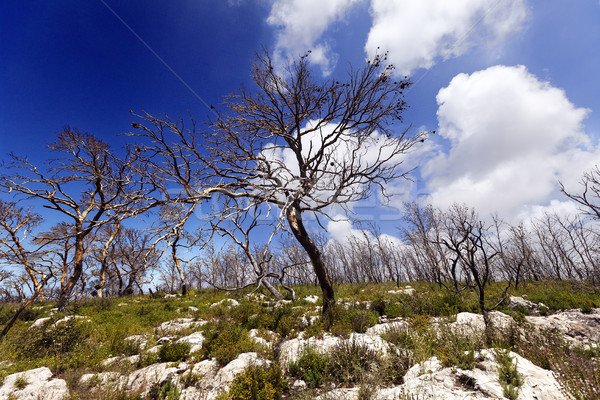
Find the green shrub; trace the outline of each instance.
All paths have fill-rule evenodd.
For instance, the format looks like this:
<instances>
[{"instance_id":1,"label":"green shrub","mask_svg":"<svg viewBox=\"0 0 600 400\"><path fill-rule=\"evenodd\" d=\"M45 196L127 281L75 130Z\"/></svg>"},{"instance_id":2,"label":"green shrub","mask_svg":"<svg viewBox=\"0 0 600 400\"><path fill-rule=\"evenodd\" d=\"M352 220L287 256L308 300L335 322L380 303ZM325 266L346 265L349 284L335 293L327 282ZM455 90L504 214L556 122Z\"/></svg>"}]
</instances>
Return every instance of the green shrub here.
<instances>
[{"instance_id":1,"label":"green shrub","mask_svg":"<svg viewBox=\"0 0 600 400\"><path fill-rule=\"evenodd\" d=\"M177 342L173 343L165 343L160 347L159 351L158 356L161 362L176 362L185 360L188 356L191 348L190 344L185 342Z\"/></svg>"},{"instance_id":2,"label":"green shrub","mask_svg":"<svg viewBox=\"0 0 600 400\"><path fill-rule=\"evenodd\" d=\"M242 373L236 376L228 392L220 394L217 400L275 400L280 399L284 392L288 391L288 383L286 379L279 368L274 365L269 366L250 366Z\"/></svg>"},{"instance_id":3,"label":"green shrub","mask_svg":"<svg viewBox=\"0 0 600 400\"><path fill-rule=\"evenodd\" d=\"M353 332L364 333L370 327L375 325L378 321L378 317L376 312L354 307L349 308L347 309L341 306L335 306L324 315L324 325L325 329L330 331L332 335L346 337Z\"/></svg>"},{"instance_id":4,"label":"green shrub","mask_svg":"<svg viewBox=\"0 0 600 400\"><path fill-rule=\"evenodd\" d=\"M524 316L529 315L529 310L525 306L521 304L517 304L514 308L514 311L521 314L526 315Z\"/></svg>"},{"instance_id":5,"label":"green shrub","mask_svg":"<svg viewBox=\"0 0 600 400\"><path fill-rule=\"evenodd\" d=\"M297 361L290 363L289 367L289 371L292 377L304 380L309 388L314 388L318 387L325 382L325 376L328 360L326 356L314 350L309 347L304 350L303 354L299 357Z\"/></svg>"},{"instance_id":6,"label":"green shrub","mask_svg":"<svg viewBox=\"0 0 600 400\"><path fill-rule=\"evenodd\" d=\"M14 387L17 389L21 389L25 388L28 384L28 382L26 378L22 376L20 376L15 380L14 385Z\"/></svg>"},{"instance_id":7,"label":"green shrub","mask_svg":"<svg viewBox=\"0 0 600 400\"><path fill-rule=\"evenodd\" d=\"M221 365L225 365L234 359L240 354L245 352L254 351L255 345L248 335L248 331L242 327L234 323L226 321L219 321L216 326L212 327L207 324L204 330L205 340L203 343L203 350L206 357L215 357Z\"/></svg>"},{"instance_id":8,"label":"green shrub","mask_svg":"<svg viewBox=\"0 0 600 400\"><path fill-rule=\"evenodd\" d=\"M367 329L377 324L379 318L373 312L369 311L355 311L350 314L350 320L353 331L359 333L366 333Z\"/></svg>"},{"instance_id":9,"label":"green shrub","mask_svg":"<svg viewBox=\"0 0 600 400\"><path fill-rule=\"evenodd\" d=\"M410 314L410 310L404 305L400 303L396 302L391 302L386 304L384 314L385 315L389 318L405 317L409 315Z\"/></svg>"},{"instance_id":10,"label":"green shrub","mask_svg":"<svg viewBox=\"0 0 600 400\"><path fill-rule=\"evenodd\" d=\"M375 372L381 363L380 359L377 352L364 345L352 340L347 340L340 343L333 348L328 355L327 371L330 376L338 383L346 385L365 382L367 377L370 373Z\"/></svg>"},{"instance_id":11,"label":"green shrub","mask_svg":"<svg viewBox=\"0 0 600 400\"><path fill-rule=\"evenodd\" d=\"M521 374L518 371L516 363L513 363L513 359L510 355L510 351L506 349L496 349L495 352L496 359L499 365L498 369L499 379L503 389L503 395L510 400L516 400L518 396L518 392L523 383L523 379Z\"/></svg>"},{"instance_id":12,"label":"green shrub","mask_svg":"<svg viewBox=\"0 0 600 400\"><path fill-rule=\"evenodd\" d=\"M180 395L178 387L169 380L168 380L160 385L156 385L150 392L148 396L151 400L180 400Z\"/></svg>"},{"instance_id":13,"label":"green shrub","mask_svg":"<svg viewBox=\"0 0 600 400\"><path fill-rule=\"evenodd\" d=\"M404 383L404 377L406 373L414 364L412 352L406 349L397 349L391 348L388 352L388 356L382 360L382 364L378 373L385 384L396 385L400 385Z\"/></svg>"}]
</instances>

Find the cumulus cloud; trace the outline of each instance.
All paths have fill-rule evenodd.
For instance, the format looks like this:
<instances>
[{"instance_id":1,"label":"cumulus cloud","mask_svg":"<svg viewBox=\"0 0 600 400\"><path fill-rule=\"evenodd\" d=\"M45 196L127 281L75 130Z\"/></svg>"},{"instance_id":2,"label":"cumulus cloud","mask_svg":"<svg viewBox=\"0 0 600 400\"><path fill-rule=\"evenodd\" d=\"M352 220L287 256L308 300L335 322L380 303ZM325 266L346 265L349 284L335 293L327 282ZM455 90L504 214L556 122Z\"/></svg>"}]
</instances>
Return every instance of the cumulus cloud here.
<instances>
[{"instance_id":1,"label":"cumulus cloud","mask_svg":"<svg viewBox=\"0 0 600 400\"><path fill-rule=\"evenodd\" d=\"M564 91L538 79L523 66L495 66L472 74L460 74L453 78L448 86L440 90L437 96L438 107L439 134L449 145L449 149L439 145L436 155L423 167L423 175L428 179L429 201L443 207L456 202L474 206L483 214L498 212L501 216L516 217L539 213L543 209L565 209L564 203L551 200L565 200L558 190L558 181L563 182L568 190L577 191L581 175L597 162L600 151L583 131L583 121L590 110L577 107L569 101Z\"/></svg>"},{"instance_id":2,"label":"cumulus cloud","mask_svg":"<svg viewBox=\"0 0 600 400\"><path fill-rule=\"evenodd\" d=\"M377 52L389 51L389 59L396 66L399 73L406 75L419 68L429 68L440 58L444 60L464 54L475 42L477 38L495 46L501 42L509 35L520 29L526 19L527 11L524 0L457 0L453 1L441 0L372 0L371 7L373 22L365 47L367 54L371 59Z\"/></svg>"},{"instance_id":3,"label":"cumulus cloud","mask_svg":"<svg viewBox=\"0 0 600 400\"><path fill-rule=\"evenodd\" d=\"M324 74L328 75L333 69L337 60L336 54L332 51L329 43L321 39L322 35L332 23L342 20L346 12L355 4L363 0L276 0L273 4L267 23L277 28L276 39L276 44L274 56L277 63L281 63L288 59L297 57L311 50L309 60L315 64L320 66Z\"/></svg>"},{"instance_id":4,"label":"cumulus cloud","mask_svg":"<svg viewBox=\"0 0 600 400\"><path fill-rule=\"evenodd\" d=\"M306 162L310 162L309 167L314 173L310 193L305 194L305 201L331 203L340 203L341 208L350 209L363 197L364 192L372 183L369 175L378 169L380 164L384 163L384 168L395 168L394 173L406 172L411 166L404 163L410 158L398 150L398 139L381 134L376 131L358 137L353 131L344 128L340 133L340 127L334 123L326 124L315 120L309 122L303 127L300 139L302 146L302 159ZM268 143L263 147L262 154L271 176L276 177L283 187L294 189L300 186L301 178L298 161L295 153L291 148L273 143ZM383 175L390 174L386 170Z\"/></svg>"}]
</instances>

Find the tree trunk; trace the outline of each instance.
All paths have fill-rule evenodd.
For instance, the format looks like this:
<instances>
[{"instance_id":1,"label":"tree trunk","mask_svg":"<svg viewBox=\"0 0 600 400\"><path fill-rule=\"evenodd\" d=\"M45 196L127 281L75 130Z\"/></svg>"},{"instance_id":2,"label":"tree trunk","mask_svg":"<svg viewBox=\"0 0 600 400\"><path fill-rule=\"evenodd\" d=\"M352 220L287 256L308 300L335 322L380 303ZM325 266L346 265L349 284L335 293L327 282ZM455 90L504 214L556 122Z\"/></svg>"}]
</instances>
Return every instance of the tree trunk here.
<instances>
[{"instance_id":1,"label":"tree trunk","mask_svg":"<svg viewBox=\"0 0 600 400\"><path fill-rule=\"evenodd\" d=\"M292 232L294 236L304 249L309 257L323 294L323 314L335 305L334 291L319 249L316 245L310 238L303 224L302 220L301 211L297 201L286 210L286 217Z\"/></svg>"},{"instance_id":2,"label":"tree trunk","mask_svg":"<svg viewBox=\"0 0 600 400\"><path fill-rule=\"evenodd\" d=\"M73 272L62 289L59 297L58 306L58 310L62 312L66 311L67 305L73 291L82 274L83 268L83 261L84 251L83 238L78 235L75 239L75 251L73 259Z\"/></svg>"},{"instance_id":3,"label":"tree trunk","mask_svg":"<svg viewBox=\"0 0 600 400\"><path fill-rule=\"evenodd\" d=\"M269 292L277 299L283 299L284 296L269 282L265 279L262 283Z\"/></svg>"},{"instance_id":4,"label":"tree trunk","mask_svg":"<svg viewBox=\"0 0 600 400\"><path fill-rule=\"evenodd\" d=\"M187 284L186 280L185 275L181 267L179 259L177 255L177 244L179 240L178 235L173 242L171 246L172 246L172 258L180 279L182 295L184 298L187 294Z\"/></svg>"}]
</instances>

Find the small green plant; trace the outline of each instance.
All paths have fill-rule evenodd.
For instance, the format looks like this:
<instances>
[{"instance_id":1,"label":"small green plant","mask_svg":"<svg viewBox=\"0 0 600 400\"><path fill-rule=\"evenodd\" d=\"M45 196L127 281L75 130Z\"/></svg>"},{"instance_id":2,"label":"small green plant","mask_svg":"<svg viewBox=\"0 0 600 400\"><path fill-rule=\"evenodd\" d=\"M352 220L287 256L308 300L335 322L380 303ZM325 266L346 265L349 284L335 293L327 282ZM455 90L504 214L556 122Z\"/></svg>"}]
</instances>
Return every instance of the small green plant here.
<instances>
[{"instance_id":1,"label":"small green plant","mask_svg":"<svg viewBox=\"0 0 600 400\"><path fill-rule=\"evenodd\" d=\"M373 312L369 311L361 311L359 312L355 312L351 317L351 323L353 331L359 333L365 333L369 327L373 326L378 323L378 318Z\"/></svg>"},{"instance_id":2,"label":"small green plant","mask_svg":"<svg viewBox=\"0 0 600 400\"><path fill-rule=\"evenodd\" d=\"M166 382L150 391L149 397L153 400L180 400L180 395L178 387L169 380L166 381Z\"/></svg>"},{"instance_id":3,"label":"small green plant","mask_svg":"<svg viewBox=\"0 0 600 400\"><path fill-rule=\"evenodd\" d=\"M358 393L358 400L370 400L374 399L376 394L377 390L374 386L364 384L360 386Z\"/></svg>"},{"instance_id":4,"label":"small green plant","mask_svg":"<svg viewBox=\"0 0 600 400\"><path fill-rule=\"evenodd\" d=\"M203 376L200 374L195 373L191 370L186 373L182 375L181 376L180 382L184 385L185 388L189 387L194 386L199 382L202 380Z\"/></svg>"},{"instance_id":5,"label":"small green plant","mask_svg":"<svg viewBox=\"0 0 600 400\"><path fill-rule=\"evenodd\" d=\"M390 346L388 350L388 356L383 359L378 373L385 384L398 385L404 383L404 376L409 369L414 364L413 359L412 352L406 349L400 348L394 348L394 346Z\"/></svg>"},{"instance_id":6,"label":"small green plant","mask_svg":"<svg viewBox=\"0 0 600 400\"><path fill-rule=\"evenodd\" d=\"M252 351L255 349L255 345L248 335L248 331L242 327L234 323L227 321L219 321L215 327L208 327L204 329L205 339L203 346L204 354L209 357L214 357L221 365L225 365L237 357L241 353Z\"/></svg>"},{"instance_id":7,"label":"small green plant","mask_svg":"<svg viewBox=\"0 0 600 400\"><path fill-rule=\"evenodd\" d=\"M173 343L165 343L160 347L159 351L158 356L161 362L176 362L185 360L188 356L191 348L190 344L185 342L177 342Z\"/></svg>"},{"instance_id":8,"label":"small green plant","mask_svg":"<svg viewBox=\"0 0 600 400\"><path fill-rule=\"evenodd\" d=\"M381 362L377 352L365 345L352 340L347 340L340 343L333 348L328 355L327 373L337 382L346 385L365 382L367 377L378 369Z\"/></svg>"},{"instance_id":9,"label":"small green plant","mask_svg":"<svg viewBox=\"0 0 600 400\"><path fill-rule=\"evenodd\" d=\"M24 389L28 384L28 383L27 379L23 376L19 376L15 381L14 383L14 387L17 389Z\"/></svg>"},{"instance_id":10,"label":"small green plant","mask_svg":"<svg viewBox=\"0 0 600 400\"><path fill-rule=\"evenodd\" d=\"M516 400L518 396L518 392L523 383L523 379L521 374L518 371L516 362L513 362L513 357L510 356L510 351L506 349L496 349L495 352L496 359L499 365L498 369L499 379L503 389L503 395L510 400Z\"/></svg>"},{"instance_id":11,"label":"small green plant","mask_svg":"<svg viewBox=\"0 0 600 400\"><path fill-rule=\"evenodd\" d=\"M288 383L278 366L272 365L270 366L250 366L242 373L237 376L232 383L228 392L220 394L216 400L278 400L288 389Z\"/></svg>"},{"instance_id":12,"label":"small green plant","mask_svg":"<svg viewBox=\"0 0 600 400\"><path fill-rule=\"evenodd\" d=\"M303 354L299 357L297 361L290 363L289 368L290 375L296 378L304 380L309 388L315 388L320 386L325 380L325 376L328 360L326 356L316 351L309 347L304 350Z\"/></svg>"}]
</instances>

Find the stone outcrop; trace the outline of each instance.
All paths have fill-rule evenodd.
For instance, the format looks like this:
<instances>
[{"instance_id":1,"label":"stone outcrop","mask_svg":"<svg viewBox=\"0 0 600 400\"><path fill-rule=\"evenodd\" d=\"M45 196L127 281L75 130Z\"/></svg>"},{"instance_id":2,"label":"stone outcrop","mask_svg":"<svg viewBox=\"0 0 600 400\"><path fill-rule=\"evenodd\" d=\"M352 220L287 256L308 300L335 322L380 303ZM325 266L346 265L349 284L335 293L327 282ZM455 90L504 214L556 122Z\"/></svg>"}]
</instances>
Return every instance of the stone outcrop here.
<instances>
[{"instance_id":1,"label":"stone outcrop","mask_svg":"<svg viewBox=\"0 0 600 400\"><path fill-rule=\"evenodd\" d=\"M425 362L414 366L407 372L404 378L404 384L396 387L376 389L373 398L377 400L401 400L409 398L435 400L456 400L471 399L476 400L505 399L498 372L498 365L494 352L490 350L483 350L477 354L480 360L472 370L465 370L455 367L443 367L437 358L433 357ZM509 353L522 377L523 383L518 392L518 399L525 400L567 400L552 372L543 369L514 353ZM336 389L316 398L322 400L329 399L358 400L359 388Z\"/></svg>"},{"instance_id":2,"label":"stone outcrop","mask_svg":"<svg viewBox=\"0 0 600 400\"><path fill-rule=\"evenodd\" d=\"M21 400L35 400L39 399L50 400L63 400L69 396L69 392L66 382L62 379L53 378L53 375L49 368L45 367L35 369L13 374L6 376L0 388L0 400L6 400L10 398Z\"/></svg>"},{"instance_id":3,"label":"stone outcrop","mask_svg":"<svg viewBox=\"0 0 600 400\"><path fill-rule=\"evenodd\" d=\"M546 316L527 316L525 319L537 328L543 330L554 330L562 334L565 339L572 344L585 347L597 347L600 342L600 309L596 308L589 313L582 313L580 309L569 310Z\"/></svg>"}]
</instances>

